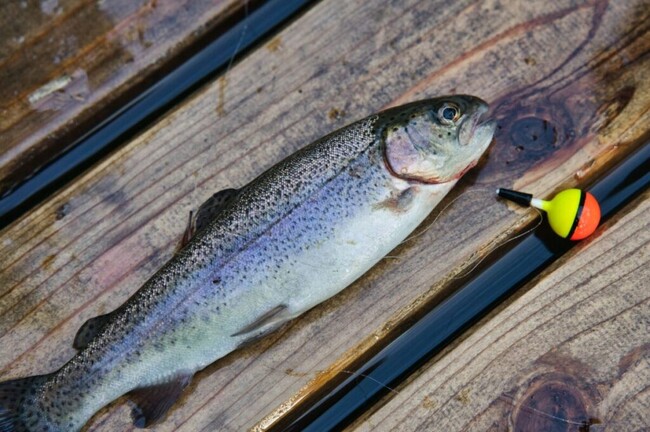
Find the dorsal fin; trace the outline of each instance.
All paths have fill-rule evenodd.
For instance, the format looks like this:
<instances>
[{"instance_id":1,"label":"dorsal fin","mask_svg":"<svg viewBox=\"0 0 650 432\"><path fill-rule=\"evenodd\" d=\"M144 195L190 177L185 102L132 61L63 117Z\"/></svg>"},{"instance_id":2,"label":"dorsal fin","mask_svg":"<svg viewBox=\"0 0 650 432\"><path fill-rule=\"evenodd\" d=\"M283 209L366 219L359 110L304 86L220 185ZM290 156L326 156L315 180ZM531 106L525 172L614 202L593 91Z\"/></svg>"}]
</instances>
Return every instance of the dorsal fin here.
<instances>
[{"instance_id":1,"label":"dorsal fin","mask_svg":"<svg viewBox=\"0 0 650 432\"><path fill-rule=\"evenodd\" d=\"M189 384L193 374L181 374L170 381L156 385L137 389L130 393L129 398L137 405L132 411L133 422L135 426L139 428L147 427L162 418L180 396L183 391Z\"/></svg>"},{"instance_id":2,"label":"dorsal fin","mask_svg":"<svg viewBox=\"0 0 650 432\"><path fill-rule=\"evenodd\" d=\"M179 249L183 248L191 239L195 233L200 231L208 225L210 221L214 219L223 209L230 200L237 194L239 190L230 188L219 191L214 194L200 206L195 214L190 213L190 219L187 227L182 239Z\"/></svg>"},{"instance_id":3,"label":"dorsal fin","mask_svg":"<svg viewBox=\"0 0 650 432\"><path fill-rule=\"evenodd\" d=\"M73 347L79 350L84 349L88 344L98 333L111 318L111 312L88 320L80 327L74 339Z\"/></svg>"}]
</instances>

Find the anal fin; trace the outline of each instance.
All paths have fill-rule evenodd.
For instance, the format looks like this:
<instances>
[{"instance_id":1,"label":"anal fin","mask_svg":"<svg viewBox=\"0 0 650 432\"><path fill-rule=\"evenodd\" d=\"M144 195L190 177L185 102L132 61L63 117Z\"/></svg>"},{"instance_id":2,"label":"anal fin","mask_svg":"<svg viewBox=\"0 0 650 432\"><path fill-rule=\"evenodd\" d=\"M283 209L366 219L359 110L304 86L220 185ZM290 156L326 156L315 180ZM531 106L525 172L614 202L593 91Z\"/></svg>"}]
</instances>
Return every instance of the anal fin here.
<instances>
[{"instance_id":1,"label":"anal fin","mask_svg":"<svg viewBox=\"0 0 650 432\"><path fill-rule=\"evenodd\" d=\"M171 381L135 390L130 393L129 397L136 405L132 412L133 421L135 426L139 428L148 427L163 417L181 395L183 391L189 384L193 374L181 374Z\"/></svg>"},{"instance_id":2,"label":"anal fin","mask_svg":"<svg viewBox=\"0 0 650 432\"><path fill-rule=\"evenodd\" d=\"M200 231L224 209L227 204L240 190L231 188L219 191L214 194L200 206L195 214L190 212L189 222L179 246L179 250L183 248L191 239L195 233Z\"/></svg>"},{"instance_id":3,"label":"anal fin","mask_svg":"<svg viewBox=\"0 0 650 432\"><path fill-rule=\"evenodd\" d=\"M88 320L82 325L75 336L73 347L79 350L84 349L88 344L99 332L110 319L111 317L111 312Z\"/></svg>"}]
</instances>

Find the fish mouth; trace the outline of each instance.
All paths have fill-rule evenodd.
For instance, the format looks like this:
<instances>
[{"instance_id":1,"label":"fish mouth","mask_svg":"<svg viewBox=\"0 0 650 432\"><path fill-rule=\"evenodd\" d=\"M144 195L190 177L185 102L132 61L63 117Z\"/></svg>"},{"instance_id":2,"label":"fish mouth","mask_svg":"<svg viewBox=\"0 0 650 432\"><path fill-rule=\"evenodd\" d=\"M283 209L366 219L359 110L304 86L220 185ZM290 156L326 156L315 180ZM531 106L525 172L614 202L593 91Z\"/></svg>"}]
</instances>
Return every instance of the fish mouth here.
<instances>
[{"instance_id":1,"label":"fish mouth","mask_svg":"<svg viewBox=\"0 0 650 432\"><path fill-rule=\"evenodd\" d=\"M479 160L492 141L497 125L495 120L491 119L481 121L483 116L487 111L487 106L482 106L461 124L458 137L461 148L466 151L471 160L469 164L457 174L456 179L460 178L468 171L477 165Z\"/></svg>"},{"instance_id":2,"label":"fish mouth","mask_svg":"<svg viewBox=\"0 0 650 432\"><path fill-rule=\"evenodd\" d=\"M459 144L464 147L478 147L484 150L490 142L494 133L496 126L496 122L493 120L486 120L482 122L484 116L488 110L488 104L481 104L476 109L476 110L467 117L465 119L460 126L458 137Z\"/></svg>"},{"instance_id":3,"label":"fish mouth","mask_svg":"<svg viewBox=\"0 0 650 432\"><path fill-rule=\"evenodd\" d=\"M492 141L496 128L497 124L495 120L490 119L481 123L477 123L474 127L472 136L474 143L482 154L487 148Z\"/></svg>"},{"instance_id":4,"label":"fish mouth","mask_svg":"<svg viewBox=\"0 0 650 432\"><path fill-rule=\"evenodd\" d=\"M484 152L492 140L496 127L496 121L491 119L483 119L488 110L488 105L484 103L478 106L475 111L464 120L460 126L458 136L459 145L473 152L477 152L479 157Z\"/></svg>"},{"instance_id":5,"label":"fish mouth","mask_svg":"<svg viewBox=\"0 0 650 432\"><path fill-rule=\"evenodd\" d=\"M463 121L460 127L458 137L458 141L461 146L466 146L471 143L473 137L475 133L481 117L482 117L483 113L479 112L475 112Z\"/></svg>"}]
</instances>

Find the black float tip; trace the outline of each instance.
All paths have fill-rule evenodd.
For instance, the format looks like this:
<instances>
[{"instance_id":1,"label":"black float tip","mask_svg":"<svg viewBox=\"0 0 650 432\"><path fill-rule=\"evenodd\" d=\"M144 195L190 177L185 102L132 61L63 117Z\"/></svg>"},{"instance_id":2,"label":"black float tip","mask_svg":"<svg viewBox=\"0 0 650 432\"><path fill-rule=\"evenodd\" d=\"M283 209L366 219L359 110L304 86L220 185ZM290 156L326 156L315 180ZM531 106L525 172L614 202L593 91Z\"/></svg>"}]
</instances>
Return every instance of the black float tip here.
<instances>
[{"instance_id":1,"label":"black float tip","mask_svg":"<svg viewBox=\"0 0 650 432\"><path fill-rule=\"evenodd\" d=\"M521 205L525 206L529 206L533 197L532 194L525 193L508 189L502 188L498 188L496 192L498 196Z\"/></svg>"}]
</instances>

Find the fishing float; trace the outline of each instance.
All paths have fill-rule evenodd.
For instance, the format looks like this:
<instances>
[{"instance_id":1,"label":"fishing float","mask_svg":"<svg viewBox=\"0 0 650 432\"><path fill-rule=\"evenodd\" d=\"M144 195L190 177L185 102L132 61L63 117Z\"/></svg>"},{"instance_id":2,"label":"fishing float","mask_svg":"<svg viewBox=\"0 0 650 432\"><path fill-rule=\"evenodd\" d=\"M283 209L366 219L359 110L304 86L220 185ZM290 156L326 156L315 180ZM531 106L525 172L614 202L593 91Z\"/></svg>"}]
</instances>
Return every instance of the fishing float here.
<instances>
[{"instance_id":1,"label":"fishing float","mask_svg":"<svg viewBox=\"0 0 650 432\"><path fill-rule=\"evenodd\" d=\"M595 197L588 192L573 188L561 191L550 201L534 198L532 194L517 191L503 188L499 188L496 192L498 196L521 205L534 207L547 212L549 223L553 231L561 237L576 241L586 238L595 231L600 221L601 213L599 204Z\"/></svg>"}]
</instances>

